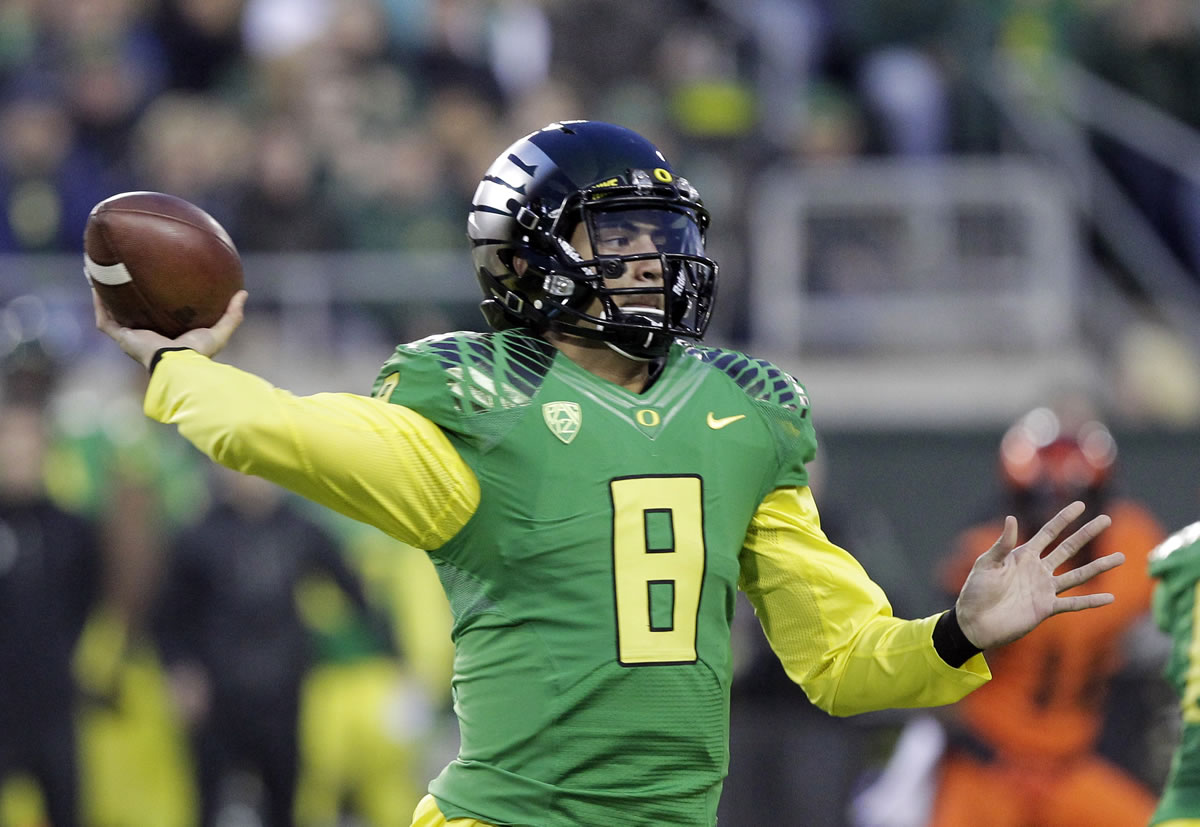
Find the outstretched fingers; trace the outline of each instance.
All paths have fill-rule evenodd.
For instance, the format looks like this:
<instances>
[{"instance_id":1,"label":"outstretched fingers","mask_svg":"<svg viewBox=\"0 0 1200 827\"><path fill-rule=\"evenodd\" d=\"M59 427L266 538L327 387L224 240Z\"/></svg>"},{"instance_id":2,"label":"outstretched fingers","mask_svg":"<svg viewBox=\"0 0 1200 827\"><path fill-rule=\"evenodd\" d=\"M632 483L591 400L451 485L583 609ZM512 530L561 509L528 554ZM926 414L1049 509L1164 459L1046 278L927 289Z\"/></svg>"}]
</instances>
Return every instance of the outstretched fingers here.
<instances>
[{"instance_id":1,"label":"outstretched fingers","mask_svg":"<svg viewBox=\"0 0 1200 827\"><path fill-rule=\"evenodd\" d=\"M1092 594L1056 598L1053 605L1053 614L1078 611L1107 605L1114 602L1114 595L1110 593L1094 593Z\"/></svg>"},{"instance_id":2,"label":"outstretched fingers","mask_svg":"<svg viewBox=\"0 0 1200 827\"><path fill-rule=\"evenodd\" d=\"M1040 555L1066 528L1084 512L1086 506L1080 501L1075 501L1063 508L1043 526L1039 530L1024 546Z\"/></svg>"},{"instance_id":3,"label":"outstretched fingers","mask_svg":"<svg viewBox=\"0 0 1200 827\"><path fill-rule=\"evenodd\" d=\"M1077 553L1111 524L1111 517L1102 514L1093 518L1065 539L1049 553L1045 556L1044 561L1051 571L1055 570Z\"/></svg>"},{"instance_id":4,"label":"outstretched fingers","mask_svg":"<svg viewBox=\"0 0 1200 827\"><path fill-rule=\"evenodd\" d=\"M1054 577L1056 593L1060 593L1085 583L1101 573L1112 569L1124 563L1125 559L1123 553L1117 552L1094 560L1083 566L1068 571Z\"/></svg>"},{"instance_id":5,"label":"outstretched fingers","mask_svg":"<svg viewBox=\"0 0 1200 827\"><path fill-rule=\"evenodd\" d=\"M1091 520L1066 539L1042 560L1052 572L1073 556L1112 523L1108 515L1099 515ZM1125 556L1120 551L1093 560L1084 565L1054 576L1055 591L1057 595L1088 582L1098 575L1125 563ZM1083 610L1111 604L1115 598L1108 592L1055 598L1053 605L1053 614Z\"/></svg>"}]
</instances>

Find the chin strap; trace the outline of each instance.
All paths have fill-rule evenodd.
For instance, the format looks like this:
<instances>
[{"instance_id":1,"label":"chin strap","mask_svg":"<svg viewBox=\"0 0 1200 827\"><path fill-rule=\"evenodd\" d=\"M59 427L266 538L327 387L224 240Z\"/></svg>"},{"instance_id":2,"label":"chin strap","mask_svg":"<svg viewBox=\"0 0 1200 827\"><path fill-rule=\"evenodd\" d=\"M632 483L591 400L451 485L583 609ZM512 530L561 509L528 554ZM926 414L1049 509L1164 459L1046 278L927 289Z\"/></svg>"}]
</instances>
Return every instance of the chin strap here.
<instances>
[{"instance_id":1,"label":"chin strap","mask_svg":"<svg viewBox=\"0 0 1200 827\"><path fill-rule=\"evenodd\" d=\"M641 362L649 362L656 357L652 355L637 355L624 349L619 345L610 341L605 340L605 344L612 350L618 354L631 360Z\"/></svg>"},{"instance_id":2,"label":"chin strap","mask_svg":"<svg viewBox=\"0 0 1200 827\"><path fill-rule=\"evenodd\" d=\"M608 339L603 339L609 348L615 352L632 360L642 362L650 361L663 354L656 349L650 350L657 339L667 336L665 329L644 331L644 339L640 342L615 342ZM662 311L646 308L637 308L635 312L628 314L628 318L652 324L656 323L665 328L665 315ZM641 335L643 331L631 332L627 333L631 338L635 335ZM607 316L606 312L602 310L602 315ZM668 336L667 343L668 347L670 340Z\"/></svg>"}]
</instances>

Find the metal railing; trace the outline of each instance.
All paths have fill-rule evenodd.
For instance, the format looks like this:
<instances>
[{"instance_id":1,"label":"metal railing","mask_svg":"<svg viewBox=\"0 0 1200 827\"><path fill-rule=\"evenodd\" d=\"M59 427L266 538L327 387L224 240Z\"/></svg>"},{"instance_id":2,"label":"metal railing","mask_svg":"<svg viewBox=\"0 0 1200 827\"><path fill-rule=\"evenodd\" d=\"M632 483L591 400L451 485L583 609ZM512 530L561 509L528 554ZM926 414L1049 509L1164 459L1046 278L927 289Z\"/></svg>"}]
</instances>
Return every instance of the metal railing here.
<instances>
[{"instance_id":1,"label":"metal railing","mask_svg":"<svg viewBox=\"0 0 1200 827\"><path fill-rule=\"evenodd\" d=\"M765 174L754 212L753 346L778 354L886 356L900 352L1041 352L1074 344L1077 336L1080 246L1063 180L1053 171L1020 158L944 158L934 162L878 161L821 167L775 169Z\"/></svg>"},{"instance_id":2,"label":"metal railing","mask_svg":"<svg viewBox=\"0 0 1200 827\"><path fill-rule=\"evenodd\" d=\"M1107 136L1200 189L1200 134L1166 113L1111 84L1072 61L1058 60L1053 63L1054 89L1038 84L1019 63L998 59L991 77L990 95L1018 137L1032 153L1061 170L1073 208L1105 239L1121 269L1136 283L1148 306L1200 352L1200 275L1173 253L1161 234L1095 154L1088 139L1091 132Z\"/></svg>"}]
</instances>

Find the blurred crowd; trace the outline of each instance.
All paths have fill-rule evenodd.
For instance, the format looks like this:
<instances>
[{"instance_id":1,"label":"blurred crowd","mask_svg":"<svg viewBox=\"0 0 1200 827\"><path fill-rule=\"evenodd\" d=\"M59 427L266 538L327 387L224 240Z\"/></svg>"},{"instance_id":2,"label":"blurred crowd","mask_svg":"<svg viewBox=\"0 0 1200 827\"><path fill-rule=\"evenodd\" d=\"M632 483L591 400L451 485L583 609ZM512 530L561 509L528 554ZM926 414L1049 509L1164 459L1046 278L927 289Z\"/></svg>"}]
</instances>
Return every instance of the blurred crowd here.
<instances>
[{"instance_id":1,"label":"blurred crowd","mask_svg":"<svg viewBox=\"0 0 1200 827\"><path fill-rule=\"evenodd\" d=\"M87 211L109 194L138 189L168 191L201 205L225 225L243 252L461 250L467 205L484 169L512 138L564 117L618 121L653 137L698 186L711 208L727 296L750 271L745 235L750 184L774 163L820 163L873 155L921 158L1012 150L1012 139L989 96L997 57L1012 60L1052 94L1056 59L1071 58L1192 128L1200 128L1200 11L1189 0L895 0L261 0L0 0L0 253L79 252ZM198 465L194 453L141 417L133 372L54 387L65 366L41 361L28 332L48 331L51 356L56 332L14 274L0 273L0 351L10 376L1 403L0 470L25 476L7 497L78 533L67 579L41 581L48 603L0 604L25 619L0 626L10 652L29 656L28 641L10 633L47 604L63 609L55 645L36 649L56 662L35 668L77 684L80 794L87 823L188 825L227 753L272 779L280 762L200 726L206 721L236 732L268 718L255 708L214 711L223 691L244 699L251 690L214 686L204 669L238 677L238 666L204 664L207 631L171 594L201 595L178 577L220 578L177 566L191 548L215 548L204 527L249 534L248 522L277 513L270 495L239 492L235 504L267 503L249 516L221 498L236 485ZM282 650L273 673L242 675L248 682L296 688L291 708L269 710L297 721L298 769L298 819L328 825L344 809L371 823L394 823L454 740L447 731L448 624L439 589L422 557L326 513L288 514L320 527L350 569L311 571L299 562L249 554L261 569L237 572L237 583L271 589L283 623L305 628L305 656ZM1200 271L1200 201L1188 180L1096 135L1096 148L1186 266ZM793 691L750 673L736 691L767 703L763 742L777 742L780 704L792 706L801 727L821 727ZM35 824L46 804L21 775L0 788L0 823ZM221 786L216 807L249 802L267 813L270 790L260 777L258 787ZM757 806L765 794L741 776L731 780L728 807ZM16 571L16 535L0 529L0 576ZM862 732L846 726L830 736L860 755L871 749ZM826 784L832 807L843 808L849 790ZM0 749L0 770L29 765ZM746 725L740 731L747 751L761 748ZM64 601L63 583L83 584Z\"/></svg>"},{"instance_id":2,"label":"blurred crowd","mask_svg":"<svg viewBox=\"0 0 1200 827\"><path fill-rule=\"evenodd\" d=\"M406 824L428 778L456 746L449 706L450 616L426 555L301 500L262 480L210 466L175 435L140 416L135 396L61 387L52 362L34 348L22 348L0 363L0 708L0 824L10 827L254 825Z\"/></svg>"},{"instance_id":3,"label":"blurred crowd","mask_svg":"<svg viewBox=\"0 0 1200 827\"><path fill-rule=\"evenodd\" d=\"M1073 60L1190 128L1200 127L1200 110L1191 94L1200 65L1200 14L1188 0L898 0L882 6L870 0L296 0L3 0L0 4L0 253L79 252L86 214L100 199L128 190L162 190L196 202L226 226L242 252L461 253L466 210L483 170L510 139L564 117L611 120L651 136L699 188L715 217L708 245L723 266L723 295L741 295L753 282L756 263L750 232L758 190L770 170L880 156L913 160L1032 151L1000 101L1000 65L1018 67L1046 104L1062 91L1059 60ZM1111 171L1186 270L1200 272L1200 191L1189 177L1097 132L1089 148ZM418 338L444 326L477 327L483 323L473 309L415 307L375 309L384 338ZM748 302L725 302L713 333L735 346L755 339ZM36 267L30 272L12 268L0 283L0 305L40 288ZM1144 299L1116 265L1118 288L1136 301ZM1180 403L1190 417L1200 416L1199 388ZM0 327L0 352L18 339ZM1166 361L1154 338L1155 361Z\"/></svg>"},{"instance_id":4,"label":"blurred crowd","mask_svg":"<svg viewBox=\"0 0 1200 827\"><path fill-rule=\"evenodd\" d=\"M1054 56L1073 56L1191 126L1200 126L1200 108L1189 93L1200 65L1196 7L1185 0L1016 0L983 4L949 0L903 0L881 5L865 0L561 0L4 0L0 16L0 251L78 250L85 214L102 197L129 189L158 189L193 200L223 222L243 250L438 249L460 245L465 207L483 170L508 138L568 116L614 120L653 136L699 185L732 235L749 173L777 160L808 161L876 153L916 156L996 151L1006 140L985 93L997 54L1019 61L1041 79Z\"/></svg>"},{"instance_id":5,"label":"blurred crowd","mask_svg":"<svg viewBox=\"0 0 1200 827\"><path fill-rule=\"evenodd\" d=\"M196 202L226 226L242 252L461 253L466 210L483 170L512 138L564 117L612 120L651 136L699 188L715 217L708 245L723 266L723 295L741 295L755 278L751 226L760 184L776 165L817 165L875 156L920 159L1031 151L998 98L1002 65L1018 67L1048 103L1061 91L1060 59L1072 59L1190 128L1200 127L1200 110L1191 94L1200 65L1200 13L1187 0L899 0L882 6L867 0L289 0L3 0L0 4L0 253L79 252L86 214L100 199L127 190L161 190ZM1096 132L1090 144L1188 271L1200 272L1200 190L1186 175ZM482 325L474 310L416 307L376 309L385 339L419 337L440 328ZM747 302L725 302L713 332L734 345L755 339ZM0 306L39 289L41 273L11 267L0 284ZM0 353L20 339L0 324ZM1142 300L1133 281L1116 279L1122 292ZM1181 405L1200 417L1197 389Z\"/></svg>"}]
</instances>

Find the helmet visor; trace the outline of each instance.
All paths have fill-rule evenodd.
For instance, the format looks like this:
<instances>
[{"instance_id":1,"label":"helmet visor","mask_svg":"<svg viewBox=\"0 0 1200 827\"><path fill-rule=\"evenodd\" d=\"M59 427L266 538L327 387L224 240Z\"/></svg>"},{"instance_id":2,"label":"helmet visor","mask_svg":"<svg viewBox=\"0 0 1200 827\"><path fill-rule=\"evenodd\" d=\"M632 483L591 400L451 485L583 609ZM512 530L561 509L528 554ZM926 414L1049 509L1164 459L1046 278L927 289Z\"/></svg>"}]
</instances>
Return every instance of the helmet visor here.
<instances>
[{"instance_id":1,"label":"helmet visor","mask_svg":"<svg viewBox=\"0 0 1200 827\"><path fill-rule=\"evenodd\" d=\"M595 257L600 258L619 256L623 257L654 258L661 254L670 254L702 257L704 253L704 238L694 211L686 208L673 209L651 208L601 210L588 211L589 238Z\"/></svg>"}]
</instances>

